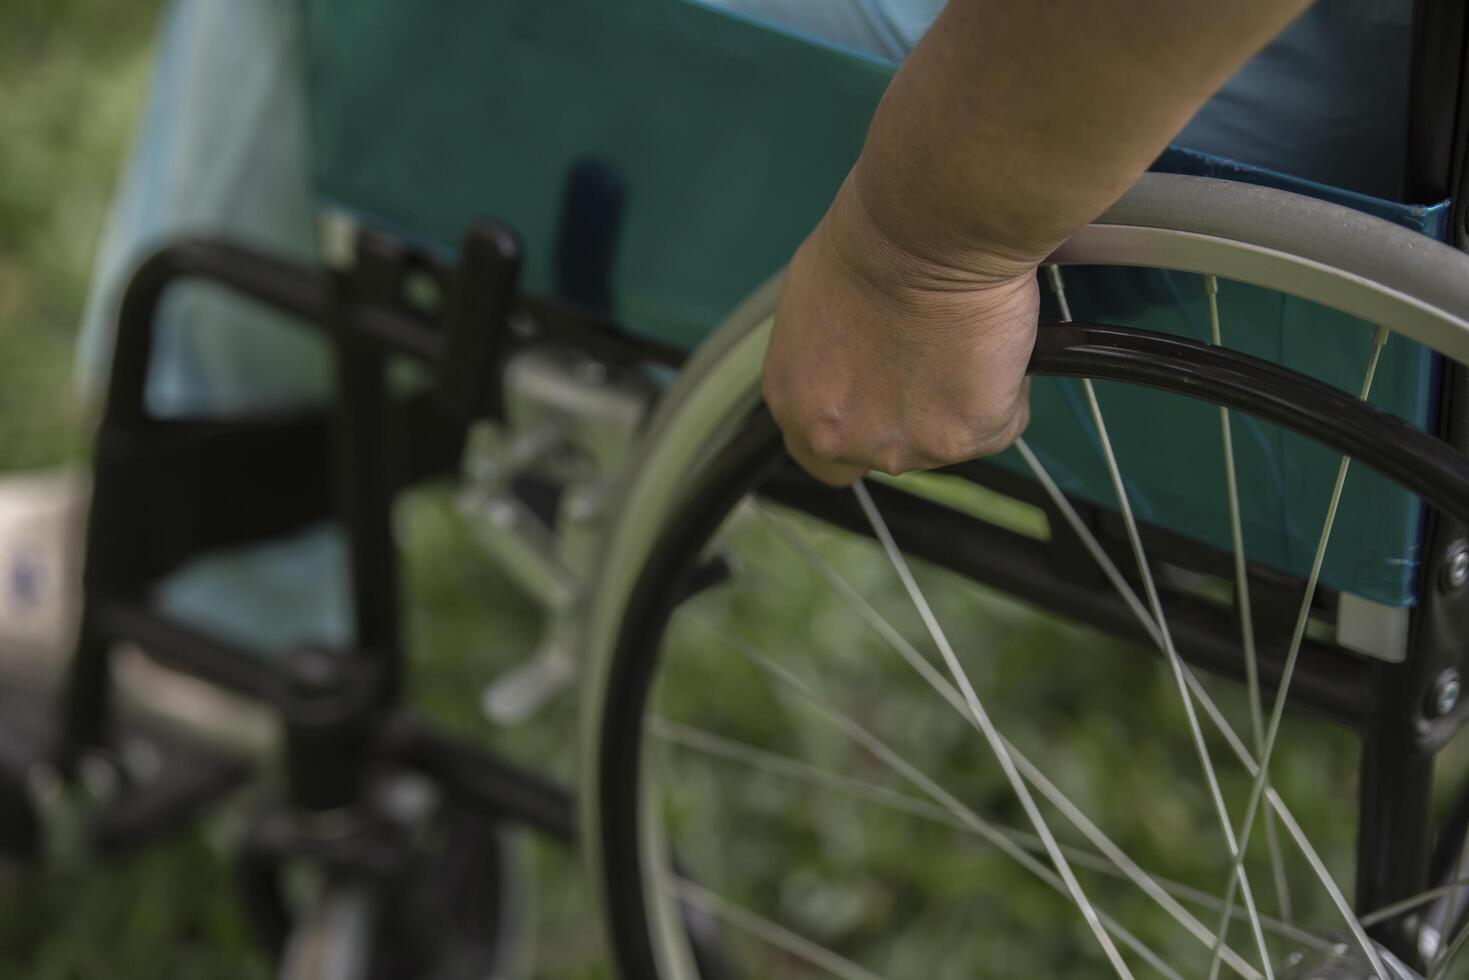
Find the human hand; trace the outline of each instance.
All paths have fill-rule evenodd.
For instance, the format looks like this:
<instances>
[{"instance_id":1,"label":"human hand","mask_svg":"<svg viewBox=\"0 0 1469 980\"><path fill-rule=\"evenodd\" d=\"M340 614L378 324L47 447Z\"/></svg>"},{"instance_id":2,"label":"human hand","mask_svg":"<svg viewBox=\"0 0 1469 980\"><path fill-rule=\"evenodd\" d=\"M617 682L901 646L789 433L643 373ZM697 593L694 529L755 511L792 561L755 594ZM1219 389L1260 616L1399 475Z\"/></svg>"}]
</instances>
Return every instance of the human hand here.
<instances>
[{"instance_id":1,"label":"human hand","mask_svg":"<svg viewBox=\"0 0 1469 980\"><path fill-rule=\"evenodd\" d=\"M976 262L971 253L960 266L940 262L897 244L874 224L849 179L826 216L795 254L786 276L763 369L763 393L793 458L815 477L831 485L849 485L870 468L893 474L950 464L1000 451L1020 436L1028 421L1028 379L1024 376L1034 342L1039 298L1034 267L1012 261Z\"/></svg>"}]
</instances>

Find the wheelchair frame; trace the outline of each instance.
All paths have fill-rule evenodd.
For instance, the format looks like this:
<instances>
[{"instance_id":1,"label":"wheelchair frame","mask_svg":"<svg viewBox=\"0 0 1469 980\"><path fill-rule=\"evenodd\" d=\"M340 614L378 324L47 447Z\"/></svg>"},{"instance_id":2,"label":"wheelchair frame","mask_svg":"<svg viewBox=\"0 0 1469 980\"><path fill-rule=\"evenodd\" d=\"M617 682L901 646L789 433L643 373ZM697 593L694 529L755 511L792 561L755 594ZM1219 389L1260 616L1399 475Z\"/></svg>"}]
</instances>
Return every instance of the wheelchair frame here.
<instances>
[{"instance_id":1,"label":"wheelchair frame","mask_svg":"<svg viewBox=\"0 0 1469 980\"><path fill-rule=\"evenodd\" d=\"M291 855L349 868L397 850L365 821L356 851L324 843L304 828L310 815L356 808L372 771L385 765L420 772L488 821L519 822L569 844L577 837L571 791L416 721L405 707L397 558L389 528L395 495L422 480L455 472L471 420L500 415L500 371L516 348L548 340L569 343L611 363L680 364L684 352L624 332L600 311L518 291L519 248L511 231L490 223L471 227L454 266L377 230L355 233L350 264L318 270L219 241L184 241L158 251L132 276L120 311L112 373L94 455L95 493L86 540L85 595L79 640L63 689L54 746L36 746L23 763L51 762L66 779L76 778L86 758L111 758L117 737L109 650L116 641L131 640L160 662L271 706L285 731L286 792L276 811L295 832L246 835L246 873ZM1356 905L1376 908L1458 875L1469 825L1469 784L1459 788L1435 843L1430 834L1436 752L1469 720L1469 700L1446 696L1469 676L1469 575L1463 574L1469 528L1435 515L1425 533L1427 553L1405 663L1366 659L1308 640L1295 679L1300 703L1351 729L1363 741ZM143 402L155 316L168 290L185 281L211 283L291 315L326 339L334 354L338 382L333 403L248 418L151 418ZM277 670L222 639L199 632L150 607L147 588L186 560L207 551L275 538L328 518L340 523L348 544L355 636L347 657L306 651ZM1078 542L1064 533L1043 542L965 520L965 534L985 533L986 546L957 548L946 508L876 488L896 535L925 557L1121 635L1143 635L1126 608L1105 599ZM1417 0L1408 171L1415 198L1469 197L1465 5L1447 0ZM156 785L137 788L152 800L93 833L99 848L123 848L187 821L237 780L190 776L170 781L167 770ZM1199 605L1169 617L1181 654L1213 672L1240 673L1214 612ZM1442 385L1438 436L1469 452L1469 370L1453 364ZM864 525L806 481L782 479L773 497L858 531ZM1031 482L979 461L953 472L1049 511L1052 505ZM1191 566L1215 567L1227 557L1155 527L1145 530L1150 551ZM427 367L433 383L407 398L390 392L384 373L393 356ZM1104 543L1126 554L1120 521L1105 508L1077 505ZM425 310L405 298L408 279L427 275L447 298L440 310ZM1281 661L1262 651L1261 686L1273 692ZM1413 954L1401 925L1377 937L1400 953ZM1469 208L1458 207L1453 226L1458 245L1469 243Z\"/></svg>"}]
</instances>

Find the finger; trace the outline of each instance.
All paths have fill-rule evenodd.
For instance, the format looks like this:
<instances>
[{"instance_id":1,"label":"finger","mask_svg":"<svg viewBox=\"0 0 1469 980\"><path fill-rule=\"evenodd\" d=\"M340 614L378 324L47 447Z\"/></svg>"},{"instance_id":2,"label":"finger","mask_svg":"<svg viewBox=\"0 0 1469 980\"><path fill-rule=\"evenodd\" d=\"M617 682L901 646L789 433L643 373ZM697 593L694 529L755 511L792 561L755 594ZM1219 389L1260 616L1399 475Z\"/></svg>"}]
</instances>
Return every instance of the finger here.
<instances>
[{"instance_id":1,"label":"finger","mask_svg":"<svg viewBox=\"0 0 1469 980\"><path fill-rule=\"evenodd\" d=\"M971 458L980 458L996 454L1012 446L1024 433L1030 423L1030 401L1031 379L1027 376L1022 382L1016 398L1011 407L1009 416L1004 425L983 435L978 442ZM945 464L950 464L958 460L948 460Z\"/></svg>"},{"instance_id":2,"label":"finger","mask_svg":"<svg viewBox=\"0 0 1469 980\"><path fill-rule=\"evenodd\" d=\"M864 467L836 461L823 460L810 451L802 442L787 435L784 441L788 453L806 472L821 482L834 487L845 487L851 485L866 472Z\"/></svg>"},{"instance_id":3,"label":"finger","mask_svg":"<svg viewBox=\"0 0 1469 980\"><path fill-rule=\"evenodd\" d=\"M1023 381L1010 421L998 437L993 448L987 448L985 455L994 454L1010 447L1023 435L1030 422L1030 396L1031 380L1028 376Z\"/></svg>"}]
</instances>

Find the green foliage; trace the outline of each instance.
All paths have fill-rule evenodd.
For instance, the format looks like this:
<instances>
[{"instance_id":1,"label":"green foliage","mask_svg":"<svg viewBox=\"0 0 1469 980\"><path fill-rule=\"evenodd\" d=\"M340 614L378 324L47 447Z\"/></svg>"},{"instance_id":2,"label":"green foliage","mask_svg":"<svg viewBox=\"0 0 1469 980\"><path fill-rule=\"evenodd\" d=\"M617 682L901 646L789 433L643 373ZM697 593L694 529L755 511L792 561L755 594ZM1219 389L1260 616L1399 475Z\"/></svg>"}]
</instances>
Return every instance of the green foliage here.
<instances>
[{"instance_id":1,"label":"green foliage","mask_svg":"<svg viewBox=\"0 0 1469 980\"><path fill-rule=\"evenodd\" d=\"M109 863L27 871L0 880L0 976L53 980L91 980L95 978L167 977L182 980L256 980L265 974L260 955L235 906L226 854L198 833Z\"/></svg>"},{"instance_id":2,"label":"green foliage","mask_svg":"<svg viewBox=\"0 0 1469 980\"><path fill-rule=\"evenodd\" d=\"M129 143L149 71L151 38L159 7L158 0L120 4L97 0L8 0L0 6L0 180L0 469L45 465L75 456L80 447L81 414L70 376L76 326L85 300L90 263L125 149Z\"/></svg>"},{"instance_id":3,"label":"green foliage","mask_svg":"<svg viewBox=\"0 0 1469 980\"><path fill-rule=\"evenodd\" d=\"M85 444L84 412L71 382L73 349L97 239L145 91L159 0L113 3L103 0L8 0L0 5L0 219L0 472L53 465L78 458ZM263 964L234 903L230 856L201 831L122 859L95 865L0 870L0 977L71 980L168 976L182 980L242 980L264 976Z\"/></svg>"},{"instance_id":4,"label":"green foliage","mask_svg":"<svg viewBox=\"0 0 1469 980\"><path fill-rule=\"evenodd\" d=\"M673 845L699 881L886 976L1009 977L1104 975L1093 939L1068 902L994 849L952 826L893 813L805 781L679 748L656 745ZM661 717L918 798L927 798L737 653L741 645L768 655L980 815L1001 826L1029 830L1028 823L986 745L961 714L947 707L767 524L740 513L723 540L742 575L684 607L669 636L655 710ZM1217 896L1226 877L1225 851L1171 674L1160 658L921 565L914 571L997 726L1129 855L1145 868ZM1318 721L1293 717L1284 725L1275 783L1349 895L1351 887L1356 750L1349 736ZM802 519L793 524L837 572L944 674L945 670L877 545ZM1171 962L1206 969L1199 948L1133 887L1082 870L1086 890ZM1286 864L1298 922L1333 930L1340 926L1308 868L1292 851ZM1209 740L1230 812L1240 815L1251 783L1220 738ZM1276 910L1262 827L1258 828L1247 867L1264 911ZM1238 685L1220 681L1209 688L1238 731L1249 733L1247 704ZM1062 842L1086 845L1054 808L1041 806ZM805 975L766 950L762 977ZM1249 948L1242 928L1233 944ZM1291 947L1275 943L1279 960Z\"/></svg>"}]
</instances>

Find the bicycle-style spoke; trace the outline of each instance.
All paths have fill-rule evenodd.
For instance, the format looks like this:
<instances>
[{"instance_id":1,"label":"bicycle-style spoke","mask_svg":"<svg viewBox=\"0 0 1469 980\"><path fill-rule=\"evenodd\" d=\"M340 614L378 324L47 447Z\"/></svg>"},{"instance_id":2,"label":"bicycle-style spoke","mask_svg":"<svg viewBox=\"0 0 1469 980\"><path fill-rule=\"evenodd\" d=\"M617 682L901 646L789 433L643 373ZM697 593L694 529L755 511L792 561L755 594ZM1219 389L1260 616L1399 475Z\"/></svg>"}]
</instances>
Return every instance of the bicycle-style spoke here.
<instances>
[{"instance_id":1,"label":"bicycle-style spoke","mask_svg":"<svg viewBox=\"0 0 1469 980\"><path fill-rule=\"evenodd\" d=\"M1153 876L1131 861L997 729L865 485L859 480L853 493L943 661L943 668L921 653L791 527L758 503L754 510L796 544L848 606L913 667L986 740L1035 832L987 823L823 697L827 697L759 653L741 651L767 675L805 700L815 711L922 792L928 800L656 718L648 729L650 737L818 786L917 819L939 823L984 839L1075 903L1118 977L1132 977L1118 946L1129 949L1166 976L1178 974L1087 897L1071 865L1134 883L1212 952L1208 977L1214 980L1224 964L1245 976L1274 978L1266 931L1321 949L1327 941L1290 925L1291 903L1277 826L1293 841L1329 895L1378 978L1390 976L1362 923L1379 923L1457 889L1455 884L1431 889L1358 919L1270 780L1270 760L1278 740L1292 675L1300 654L1351 460L1341 458L1268 718L1264 709L1230 409L1218 407L1233 555L1234 589L1250 714L1248 741L1241 739L1184 662L1174 642L1094 385L1083 377L1083 389L1137 569L1138 591L1118 570L1022 439L1018 450L1142 626L1168 660L1229 854L1229 875L1223 900ZM1201 707L1249 774L1250 788L1243 817L1231 820L1197 710ZM1244 865L1254 823L1265 822L1271 872L1284 921L1260 914ZM1056 841L1033 793L1046 800L1081 832L1095 851ZM1250 925L1263 974L1228 946L1228 928L1242 916ZM1378 329L1358 398L1367 400L1388 333ZM1443 944L1428 976L1434 980L1469 939L1468 931ZM1206 278L1213 343L1222 344L1217 281ZM1178 903L1196 901L1218 912L1218 927L1212 931ZM1070 319L1058 272L1051 273L1065 316Z\"/></svg>"},{"instance_id":2,"label":"bicycle-style spoke","mask_svg":"<svg viewBox=\"0 0 1469 980\"><path fill-rule=\"evenodd\" d=\"M1454 923L1458 922L1459 912L1459 905L1463 897L1462 890L1456 890L1450 898L1447 910L1444 914L1442 921L1446 928L1452 929ZM1437 938L1438 948L1442 948L1445 937L1440 933Z\"/></svg>"},{"instance_id":3,"label":"bicycle-style spoke","mask_svg":"<svg viewBox=\"0 0 1469 980\"><path fill-rule=\"evenodd\" d=\"M830 791L881 809L937 824L981 839L985 836L938 804L880 784L853 777L702 729L655 716L645 724L645 732L659 741L710 757L744 766L750 769ZM1106 875L1122 878L1121 872L1099 854L1063 844L1062 851L1072 863ZM1032 853L1044 855L1044 846L1037 836L1019 829L994 823L976 815L978 820ZM1206 904L1212 898L1215 910L1223 905L1218 900L1176 882L1158 881L1173 894L1182 894L1185 900Z\"/></svg>"},{"instance_id":4,"label":"bicycle-style spoke","mask_svg":"<svg viewBox=\"0 0 1469 980\"><path fill-rule=\"evenodd\" d=\"M822 699L811 687L786 668L744 641L726 633L697 613L689 610L686 614L702 624L748 662L798 695L816 715L835 727L982 837L1061 894L1071 895L1067 885L1058 874L1019 845L998 832L963 803L862 724ZM1149 947L1105 912L1092 908L1101 928L1167 977L1178 978L1178 974Z\"/></svg>"},{"instance_id":5,"label":"bicycle-style spoke","mask_svg":"<svg viewBox=\"0 0 1469 980\"><path fill-rule=\"evenodd\" d=\"M1242 846L1247 846L1268 777L1269 763L1275 744L1299 653L1309 620L1309 616L1351 460L1348 455L1341 458L1303 597L1299 608L1290 644L1288 648L1266 732L1264 744L1259 754L1259 769L1252 784L1239 834ZM1374 376L1388 335L1386 330L1379 327L1374 333L1373 346L1359 394L1359 400L1364 401L1369 397ZM1225 895L1226 911L1232 907L1233 888L1228 888ZM1379 961L1376 965L1383 980L1388 976ZM1210 978L1217 975L1217 957Z\"/></svg>"},{"instance_id":6,"label":"bicycle-style spoke","mask_svg":"<svg viewBox=\"0 0 1469 980\"><path fill-rule=\"evenodd\" d=\"M1277 816L1322 886L1364 954L1380 976L1386 974L1386 968L1366 932L1362 921L1356 915L1308 837L1275 789L1267 784L1265 790L1265 798L1270 809ZM1260 770L1250 753L1193 673L1187 673L1191 691L1250 776L1255 777ZM1221 904L1230 914L1234 912Z\"/></svg>"},{"instance_id":7,"label":"bicycle-style spoke","mask_svg":"<svg viewBox=\"0 0 1469 980\"><path fill-rule=\"evenodd\" d=\"M1230 409L1219 405L1219 412L1235 578L1235 593L1243 648L1248 702L1256 753L1261 751L1265 740L1255 635L1244 543L1232 435ZM1289 888L1285 873L1273 811L1266 810L1266 841L1280 916L1288 921L1292 919ZM1217 276L1206 275L1204 281L1209 310L1211 341L1214 346L1223 348Z\"/></svg>"},{"instance_id":8,"label":"bicycle-style spoke","mask_svg":"<svg viewBox=\"0 0 1469 980\"><path fill-rule=\"evenodd\" d=\"M727 924L842 980L883 980L879 976L835 952L796 933L777 923L692 882L673 874L655 872L657 887L667 896L697 908Z\"/></svg>"},{"instance_id":9,"label":"bicycle-style spoke","mask_svg":"<svg viewBox=\"0 0 1469 980\"><path fill-rule=\"evenodd\" d=\"M967 711L962 695L911 643L784 520L757 503L756 511L831 587L858 616L865 622L926 681L934 691L978 729L977 723ZM1162 883L1138 866L1112 841L1022 753L1007 738L1003 743L1023 777L1043 794L1112 864L1112 870L1136 885L1193 935L1212 947L1215 935L1173 901ZM1212 905L1222 909L1222 903L1215 899ZM1253 974L1253 968L1243 967Z\"/></svg>"},{"instance_id":10,"label":"bicycle-style spoke","mask_svg":"<svg viewBox=\"0 0 1469 980\"><path fill-rule=\"evenodd\" d=\"M1158 649L1163 650L1162 635L1134 591L1028 444L1021 438L1015 446L1042 488ZM1352 910L1342 891L1278 794L1271 787L1265 795L1272 809L1281 819L1288 832L1377 974L1382 977L1386 972L1376 949ZM1190 691L1252 778L1260 771L1257 762L1192 671L1185 663L1184 672Z\"/></svg>"},{"instance_id":11,"label":"bicycle-style spoke","mask_svg":"<svg viewBox=\"0 0 1469 980\"><path fill-rule=\"evenodd\" d=\"M1250 714L1257 752L1263 744L1264 730L1254 628L1245 552L1229 409L1220 405L1219 411L1235 577L1235 597L1240 623ZM1222 334L1218 302L1218 286L1216 276L1204 277L1210 317L1211 343L1222 348Z\"/></svg>"},{"instance_id":12,"label":"bicycle-style spoke","mask_svg":"<svg viewBox=\"0 0 1469 980\"><path fill-rule=\"evenodd\" d=\"M1362 916L1360 920L1364 926L1371 927L1389 920L1437 899L1462 890L1469 886L1469 877L1461 877L1435 887L1424 890L1406 898L1389 904Z\"/></svg>"},{"instance_id":13,"label":"bicycle-style spoke","mask_svg":"<svg viewBox=\"0 0 1469 980\"><path fill-rule=\"evenodd\" d=\"M846 775L696 727L653 716L644 728L652 738L696 753L811 786L818 787L875 807L943 826L982 839L982 835L938 805L899 790ZM1214 912L1222 908L1222 900L1196 888L1145 871L1141 873L1170 897ZM1099 853L1061 843L1061 849L1072 864L1121 881L1134 881L1115 862ZM1329 951L1334 943L1282 920L1261 916L1267 930L1318 951ZM1040 837L1020 829L978 819L1033 854L1045 854ZM1232 967L1245 977L1260 977L1259 972L1232 952L1226 954ZM1211 948L1213 938L1201 924L1201 940Z\"/></svg>"},{"instance_id":14,"label":"bicycle-style spoke","mask_svg":"<svg viewBox=\"0 0 1469 980\"><path fill-rule=\"evenodd\" d=\"M1447 946L1443 948L1430 965L1427 975L1426 980L1440 980L1463 947L1469 940L1469 925L1465 925L1452 939Z\"/></svg>"},{"instance_id":15,"label":"bicycle-style spoke","mask_svg":"<svg viewBox=\"0 0 1469 980\"><path fill-rule=\"evenodd\" d=\"M1132 975L1101 923L1096 910L1080 886L1020 775L1000 735L993 725L925 597L913 577L884 520L860 478L853 486L853 490L882 547L945 662L966 704L1035 830L1042 839L1057 872L1117 974L1125 980L1131 980Z\"/></svg>"},{"instance_id":16,"label":"bicycle-style spoke","mask_svg":"<svg viewBox=\"0 0 1469 980\"><path fill-rule=\"evenodd\" d=\"M1090 530L1083 521L1025 440L1021 437L1014 446L1049 497L1075 532L1104 575L1161 652L1164 647L1163 637L1157 624Z\"/></svg>"},{"instance_id":17,"label":"bicycle-style spoke","mask_svg":"<svg viewBox=\"0 0 1469 980\"><path fill-rule=\"evenodd\" d=\"M1271 957L1243 862L1244 844L1237 841L1212 761L1184 676L1182 661L1175 649L1129 499L1094 386L1089 378L1082 378L1082 385L1090 413L1097 432L1103 457L1111 479L1147 600L1162 639L1164 651L1183 707L1191 736L1231 861L1231 879L1226 896L1226 908L1237 884L1241 893L1267 980L1273 980ZM1064 322L1072 319L1059 267L1047 266L1047 274ZM1217 976L1218 953L1211 958L1210 980ZM1225 937L1221 931L1215 938L1215 950L1223 945ZM1224 916L1218 928L1227 932L1230 919Z\"/></svg>"}]
</instances>

